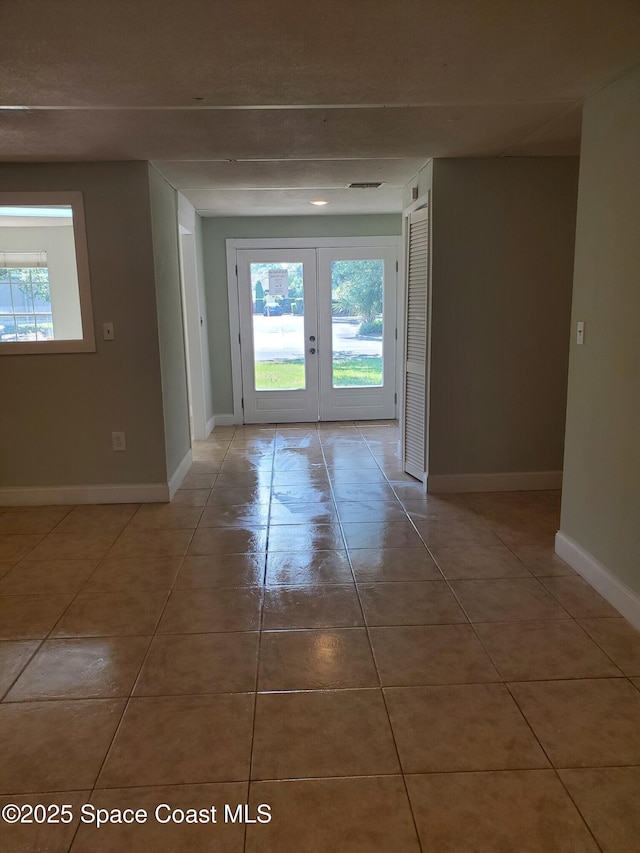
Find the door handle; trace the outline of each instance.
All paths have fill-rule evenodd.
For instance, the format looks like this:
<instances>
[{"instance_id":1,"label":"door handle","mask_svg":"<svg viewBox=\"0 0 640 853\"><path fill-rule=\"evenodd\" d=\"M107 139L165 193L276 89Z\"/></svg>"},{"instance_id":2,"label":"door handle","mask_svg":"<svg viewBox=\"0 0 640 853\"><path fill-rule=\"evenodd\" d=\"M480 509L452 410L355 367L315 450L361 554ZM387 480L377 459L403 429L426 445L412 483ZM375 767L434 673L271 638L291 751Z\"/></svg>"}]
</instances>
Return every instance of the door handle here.
<instances>
[{"instance_id":1,"label":"door handle","mask_svg":"<svg viewBox=\"0 0 640 853\"><path fill-rule=\"evenodd\" d=\"M312 354L316 354L316 348L313 348L313 347L309 349L309 353Z\"/></svg>"}]
</instances>

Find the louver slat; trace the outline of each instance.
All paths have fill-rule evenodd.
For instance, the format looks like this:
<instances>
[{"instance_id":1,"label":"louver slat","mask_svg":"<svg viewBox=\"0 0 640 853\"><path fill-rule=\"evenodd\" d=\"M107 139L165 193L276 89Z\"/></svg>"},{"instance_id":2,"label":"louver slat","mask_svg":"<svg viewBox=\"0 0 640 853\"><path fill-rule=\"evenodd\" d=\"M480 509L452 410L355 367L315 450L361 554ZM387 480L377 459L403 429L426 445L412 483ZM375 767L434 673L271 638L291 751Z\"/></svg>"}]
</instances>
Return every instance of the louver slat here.
<instances>
[{"instance_id":1,"label":"louver slat","mask_svg":"<svg viewBox=\"0 0 640 853\"><path fill-rule=\"evenodd\" d=\"M426 379L428 300L429 232L428 207L411 214L409 221L406 340L405 387L404 400L403 435L403 467L406 472L423 481L426 475Z\"/></svg>"}]
</instances>

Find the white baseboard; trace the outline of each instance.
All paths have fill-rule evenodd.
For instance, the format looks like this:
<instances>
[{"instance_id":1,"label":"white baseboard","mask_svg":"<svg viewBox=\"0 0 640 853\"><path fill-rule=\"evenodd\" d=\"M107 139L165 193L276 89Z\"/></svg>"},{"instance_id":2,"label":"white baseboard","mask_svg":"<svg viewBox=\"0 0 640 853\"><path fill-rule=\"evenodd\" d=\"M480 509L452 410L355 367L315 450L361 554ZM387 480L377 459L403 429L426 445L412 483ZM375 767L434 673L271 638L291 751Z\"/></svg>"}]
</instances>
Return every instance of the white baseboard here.
<instances>
[{"instance_id":1,"label":"white baseboard","mask_svg":"<svg viewBox=\"0 0 640 853\"><path fill-rule=\"evenodd\" d=\"M231 426L235 425L239 422L234 414L218 414L220 415L215 415L213 419L216 427L221 426Z\"/></svg>"},{"instance_id":2,"label":"white baseboard","mask_svg":"<svg viewBox=\"0 0 640 853\"><path fill-rule=\"evenodd\" d=\"M427 492L432 493L443 493L511 491L550 490L560 489L562 485L562 471L535 472L513 472L469 474L427 475Z\"/></svg>"},{"instance_id":3,"label":"white baseboard","mask_svg":"<svg viewBox=\"0 0 640 853\"><path fill-rule=\"evenodd\" d=\"M103 484L38 487L0 488L0 506L35 506L87 504L140 503L169 502L169 487L167 483L152 483L150 484Z\"/></svg>"},{"instance_id":4,"label":"white baseboard","mask_svg":"<svg viewBox=\"0 0 640 853\"><path fill-rule=\"evenodd\" d=\"M577 543L565 534L560 531L555 536L555 553L573 568L625 618L636 628L640 630L640 596L619 579L608 569Z\"/></svg>"},{"instance_id":5,"label":"white baseboard","mask_svg":"<svg viewBox=\"0 0 640 853\"><path fill-rule=\"evenodd\" d=\"M169 500L173 499L174 493L178 490L192 463L193 459L192 449L190 448L169 480L168 488L169 496Z\"/></svg>"},{"instance_id":6,"label":"white baseboard","mask_svg":"<svg viewBox=\"0 0 640 853\"><path fill-rule=\"evenodd\" d=\"M206 425L206 437L208 438L215 426L215 416L213 416L207 420Z\"/></svg>"}]
</instances>

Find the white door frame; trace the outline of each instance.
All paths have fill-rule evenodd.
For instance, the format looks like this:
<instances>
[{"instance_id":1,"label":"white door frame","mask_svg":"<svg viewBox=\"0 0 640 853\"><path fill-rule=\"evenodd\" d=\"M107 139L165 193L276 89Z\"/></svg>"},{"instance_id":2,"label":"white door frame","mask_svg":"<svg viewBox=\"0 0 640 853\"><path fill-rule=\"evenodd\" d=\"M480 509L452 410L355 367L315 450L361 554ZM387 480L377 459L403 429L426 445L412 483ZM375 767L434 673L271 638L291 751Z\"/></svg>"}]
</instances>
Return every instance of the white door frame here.
<instances>
[{"instance_id":1,"label":"white door frame","mask_svg":"<svg viewBox=\"0 0 640 853\"><path fill-rule=\"evenodd\" d=\"M205 396L202 343L201 338L201 318L203 313L200 303L198 280L195 234L183 225L179 224L179 251L185 337L185 353L187 365L187 376L193 435L194 440L206 439L208 434L205 406Z\"/></svg>"},{"instance_id":2,"label":"white door frame","mask_svg":"<svg viewBox=\"0 0 640 853\"><path fill-rule=\"evenodd\" d=\"M241 355L240 340L240 325L236 252L240 249L261 249L270 250L365 247L395 247L398 264L396 303L396 328L401 330L404 319L404 290L405 286L403 240L402 236L380 236L380 237L270 238L226 238L227 276L233 397L233 423L243 424ZM404 361L403 356L402 335L398 333L396 344L396 391L397 395L396 418L402 409L402 397L403 383L402 372Z\"/></svg>"}]
</instances>

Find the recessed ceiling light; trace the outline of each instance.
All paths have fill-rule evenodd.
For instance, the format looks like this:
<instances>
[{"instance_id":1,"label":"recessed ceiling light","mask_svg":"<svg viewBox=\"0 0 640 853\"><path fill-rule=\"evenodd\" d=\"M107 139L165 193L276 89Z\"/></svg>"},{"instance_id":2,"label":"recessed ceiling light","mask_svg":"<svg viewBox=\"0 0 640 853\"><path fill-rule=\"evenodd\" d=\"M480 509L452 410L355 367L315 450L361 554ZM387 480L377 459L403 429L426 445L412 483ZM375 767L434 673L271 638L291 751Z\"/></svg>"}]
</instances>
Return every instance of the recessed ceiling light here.
<instances>
[{"instance_id":1,"label":"recessed ceiling light","mask_svg":"<svg viewBox=\"0 0 640 853\"><path fill-rule=\"evenodd\" d=\"M316 200L309 202L312 204L318 206L323 206L328 204L329 203L325 200Z\"/></svg>"}]
</instances>

